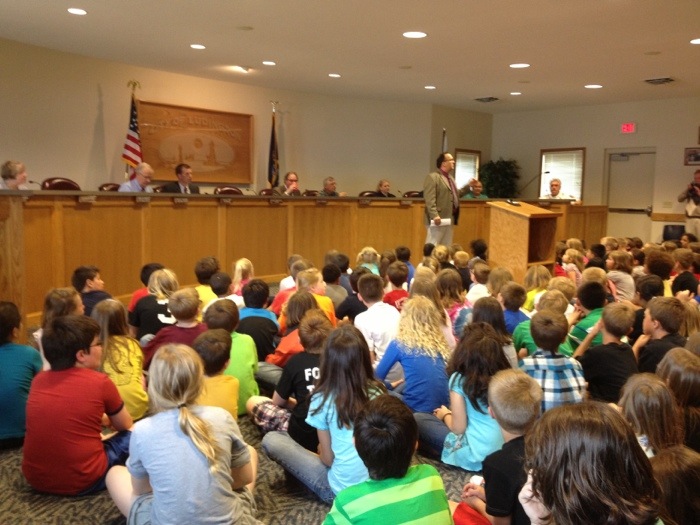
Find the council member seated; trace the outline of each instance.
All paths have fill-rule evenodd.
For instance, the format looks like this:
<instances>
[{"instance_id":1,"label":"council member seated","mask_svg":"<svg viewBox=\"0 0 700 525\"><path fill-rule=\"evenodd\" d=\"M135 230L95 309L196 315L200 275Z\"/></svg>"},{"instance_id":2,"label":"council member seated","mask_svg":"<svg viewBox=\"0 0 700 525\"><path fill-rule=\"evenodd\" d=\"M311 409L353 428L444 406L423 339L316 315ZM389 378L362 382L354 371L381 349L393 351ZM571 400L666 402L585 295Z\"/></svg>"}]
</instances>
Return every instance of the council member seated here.
<instances>
[{"instance_id":1,"label":"council member seated","mask_svg":"<svg viewBox=\"0 0 700 525\"><path fill-rule=\"evenodd\" d=\"M2 166L1 171L0 186L0 190L27 190L29 189L26 183L28 178L25 165L18 161L10 161L5 162Z\"/></svg>"},{"instance_id":2,"label":"council member seated","mask_svg":"<svg viewBox=\"0 0 700 525\"><path fill-rule=\"evenodd\" d=\"M348 194L345 192L340 192L340 193L336 191L336 180L332 177L326 177L323 181L323 189L319 193L319 197L343 197Z\"/></svg>"},{"instance_id":3,"label":"council member seated","mask_svg":"<svg viewBox=\"0 0 700 525\"><path fill-rule=\"evenodd\" d=\"M390 182L386 179L381 179L377 185L376 194L377 197L395 198L394 194L390 193Z\"/></svg>"},{"instance_id":4,"label":"council member seated","mask_svg":"<svg viewBox=\"0 0 700 525\"><path fill-rule=\"evenodd\" d=\"M192 179L192 170L190 166L184 163L176 166L175 171L177 182L171 182L164 185L161 191L164 193L173 193L196 194L200 194L200 188L196 185L191 183Z\"/></svg>"},{"instance_id":5,"label":"council member seated","mask_svg":"<svg viewBox=\"0 0 700 525\"><path fill-rule=\"evenodd\" d=\"M284 184L273 188L273 195L280 196L289 196L295 193L299 193L298 184L299 180L298 175L296 172L291 171L286 174L284 180Z\"/></svg>"},{"instance_id":6,"label":"council member seated","mask_svg":"<svg viewBox=\"0 0 700 525\"><path fill-rule=\"evenodd\" d=\"M118 189L119 192L142 192L153 193L153 188L150 186L154 171L148 163L142 162L136 166L134 173L134 177L128 181L121 184Z\"/></svg>"},{"instance_id":7,"label":"council member seated","mask_svg":"<svg viewBox=\"0 0 700 525\"><path fill-rule=\"evenodd\" d=\"M556 178L552 178L550 182L550 192L539 198L544 199L550 199L557 200L555 199L566 200L570 200L575 201L577 198L567 194L562 193L561 188L562 184L560 179Z\"/></svg>"},{"instance_id":8,"label":"council member seated","mask_svg":"<svg viewBox=\"0 0 700 525\"><path fill-rule=\"evenodd\" d=\"M483 193L483 187L482 182L477 179L471 179L466 187L462 188L461 192L466 191L462 196L461 199L465 200L468 199L489 199L488 195Z\"/></svg>"}]
</instances>

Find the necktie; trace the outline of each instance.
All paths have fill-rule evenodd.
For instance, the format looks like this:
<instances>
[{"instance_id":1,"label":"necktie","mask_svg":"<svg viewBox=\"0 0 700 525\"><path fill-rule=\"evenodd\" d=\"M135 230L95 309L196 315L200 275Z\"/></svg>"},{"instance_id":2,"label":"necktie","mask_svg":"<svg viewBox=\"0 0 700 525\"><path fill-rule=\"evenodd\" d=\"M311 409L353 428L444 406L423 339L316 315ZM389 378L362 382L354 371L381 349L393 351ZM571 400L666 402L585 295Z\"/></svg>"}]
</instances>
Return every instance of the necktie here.
<instances>
[{"instance_id":1,"label":"necktie","mask_svg":"<svg viewBox=\"0 0 700 525\"><path fill-rule=\"evenodd\" d=\"M189 187L185 187L184 189L184 193L189 194L190 194L190 189Z\"/></svg>"}]
</instances>

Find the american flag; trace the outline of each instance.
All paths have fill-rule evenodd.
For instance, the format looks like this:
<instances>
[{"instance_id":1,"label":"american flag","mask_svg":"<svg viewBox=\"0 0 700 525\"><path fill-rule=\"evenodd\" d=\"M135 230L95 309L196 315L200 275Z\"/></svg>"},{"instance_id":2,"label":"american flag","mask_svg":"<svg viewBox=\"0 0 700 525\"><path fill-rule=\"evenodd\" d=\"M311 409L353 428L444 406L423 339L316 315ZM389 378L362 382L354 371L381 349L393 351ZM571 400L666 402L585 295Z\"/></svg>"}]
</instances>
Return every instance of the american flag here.
<instances>
[{"instance_id":1,"label":"american flag","mask_svg":"<svg viewBox=\"0 0 700 525\"><path fill-rule=\"evenodd\" d=\"M137 110L134 97L132 95L131 103L131 107L129 127L123 149L122 158L126 164L134 168L140 163L143 162L140 139Z\"/></svg>"},{"instance_id":2,"label":"american flag","mask_svg":"<svg viewBox=\"0 0 700 525\"><path fill-rule=\"evenodd\" d=\"M272 121L272 128L269 154L268 167L268 181L273 189L278 184L279 178L279 164L278 149L275 126L275 114L273 110Z\"/></svg>"}]
</instances>

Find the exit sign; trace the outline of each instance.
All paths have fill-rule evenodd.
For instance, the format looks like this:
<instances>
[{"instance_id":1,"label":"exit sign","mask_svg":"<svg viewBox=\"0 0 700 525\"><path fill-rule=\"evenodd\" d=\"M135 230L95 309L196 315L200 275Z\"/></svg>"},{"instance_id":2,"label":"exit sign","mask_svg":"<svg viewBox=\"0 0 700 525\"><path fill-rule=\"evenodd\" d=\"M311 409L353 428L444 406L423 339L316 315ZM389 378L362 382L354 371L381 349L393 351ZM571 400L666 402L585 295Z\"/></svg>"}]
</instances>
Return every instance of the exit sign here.
<instances>
[{"instance_id":1,"label":"exit sign","mask_svg":"<svg viewBox=\"0 0 700 525\"><path fill-rule=\"evenodd\" d=\"M623 134L628 134L635 133L636 131L636 123L634 122L625 122L627 123L622 123L620 126L620 132Z\"/></svg>"}]
</instances>

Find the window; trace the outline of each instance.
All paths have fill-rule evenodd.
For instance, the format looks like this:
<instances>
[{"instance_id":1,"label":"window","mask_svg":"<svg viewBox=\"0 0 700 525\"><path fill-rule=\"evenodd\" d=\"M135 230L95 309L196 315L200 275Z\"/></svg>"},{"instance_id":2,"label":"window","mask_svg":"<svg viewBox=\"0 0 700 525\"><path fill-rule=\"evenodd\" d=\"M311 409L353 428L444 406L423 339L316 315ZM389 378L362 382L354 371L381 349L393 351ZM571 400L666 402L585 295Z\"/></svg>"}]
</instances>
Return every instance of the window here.
<instances>
[{"instance_id":1,"label":"window","mask_svg":"<svg viewBox=\"0 0 700 525\"><path fill-rule=\"evenodd\" d=\"M565 149L541 149L541 164L540 171L541 175L540 188L540 198L546 198L550 193L550 182L553 178L561 180L561 188L560 192L563 196L570 197L576 200L581 200L582 196L582 187L585 157L585 148L569 148Z\"/></svg>"},{"instance_id":2,"label":"window","mask_svg":"<svg viewBox=\"0 0 700 525\"><path fill-rule=\"evenodd\" d=\"M455 180L457 188L463 188L473 178L478 178L478 172L480 164L480 151L464 149L455 149Z\"/></svg>"}]
</instances>

